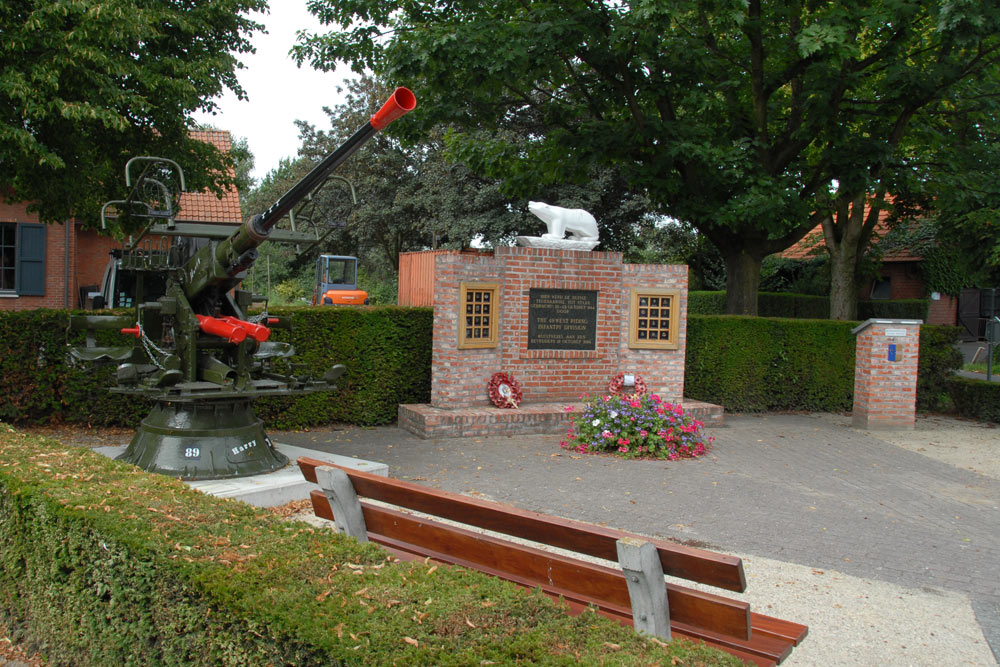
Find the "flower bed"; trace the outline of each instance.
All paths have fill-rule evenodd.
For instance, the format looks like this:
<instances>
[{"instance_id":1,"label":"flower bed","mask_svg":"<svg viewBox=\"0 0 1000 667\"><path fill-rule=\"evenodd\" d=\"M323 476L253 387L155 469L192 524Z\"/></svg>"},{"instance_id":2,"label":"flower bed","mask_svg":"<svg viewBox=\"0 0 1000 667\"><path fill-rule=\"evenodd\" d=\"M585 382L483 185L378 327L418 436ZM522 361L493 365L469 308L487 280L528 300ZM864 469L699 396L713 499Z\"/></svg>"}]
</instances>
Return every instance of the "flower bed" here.
<instances>
[{"instance_id":1,"label":"flower bed","mask_svg":"<svg viewBox=\"0 0 1000 667\"><path fill-rule=\"evenodd\" d=\"M647 395L617 396L613 395L589 399L580 414L575 416L573 426L567 433L568 439L560 443L562 447L584 453L608 452L627 458L653 458L675 460L684 457L696 457L704 454L715 438L703 434L704 423L685 413L680 405L664 402L657 394Z\"/></svg>"}]
</instances>

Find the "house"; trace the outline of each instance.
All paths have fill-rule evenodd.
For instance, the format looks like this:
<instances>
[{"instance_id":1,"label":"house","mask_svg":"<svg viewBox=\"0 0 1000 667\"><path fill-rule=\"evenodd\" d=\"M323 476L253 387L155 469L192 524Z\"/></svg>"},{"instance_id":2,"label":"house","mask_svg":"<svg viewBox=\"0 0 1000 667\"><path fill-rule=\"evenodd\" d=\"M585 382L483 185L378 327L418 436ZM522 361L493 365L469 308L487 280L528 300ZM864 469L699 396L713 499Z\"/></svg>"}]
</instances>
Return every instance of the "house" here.
<instances>
[{"instance_id":1,"label":"house","mask_svg":"<svg viewBox=\"0 0 1000 667\"><path fill-rule=\"evenodd\" d=\"M857 296L858 300L882 300L929 299L927 323L956 325L958 312L958 298L954 296L927 292L920 269L923 259L914 249L899 247L883 253L878 278L869 280L860 285ZM794 260L810 260L825 253L825 241L822 226L818 225L801 240L780 254L782 258ZM889 229L888 223L889 211L881 210L875 230L876 239L885 236ZM866 204L866 217L869 210Z\"/></svg>"},{"instance_id":2,"label":"house","mask_svg":"<svg viewBox=\"0 0 1000 667\"><path fill-rule=\"evenodd\" d=\"M40 224L37 215L28 212L26 203L10 203L0 195L0 310L25 310L39 308L65 309L83 307L86 287L100 285L111 249L119 247L119 242L95 229L85 229L79 221L70 220L64 223ZM233 187L220 198L212 192L182 193L176 218L177 222L204 222L237 225L242 222L238 191ZM214 130L195 130L190 133L195 138L210 142L226 153L232 148L229 132Z\"/></svg>"}]
</instances>

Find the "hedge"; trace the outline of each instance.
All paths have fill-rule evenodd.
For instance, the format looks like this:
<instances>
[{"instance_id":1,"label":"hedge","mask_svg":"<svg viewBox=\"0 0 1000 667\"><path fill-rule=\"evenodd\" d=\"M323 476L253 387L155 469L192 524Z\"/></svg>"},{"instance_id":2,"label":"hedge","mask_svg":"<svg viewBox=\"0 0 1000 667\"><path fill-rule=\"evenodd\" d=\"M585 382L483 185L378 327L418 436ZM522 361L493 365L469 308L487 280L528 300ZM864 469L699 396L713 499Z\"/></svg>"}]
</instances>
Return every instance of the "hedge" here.
<instances>
[{"instance_id":1,"label":"hedge","mask_svg":"<svg viewBox=\"0 0 1000 667\"><path fill-rule=\"evenodd\" d=\"M297 397L260 399L255 409L271 429L287 430L337 422L370 425L393 423L400 403L425 403L429 401L432 327L432 309L383 307L375 308L304 308L274 309L273 314L292 319L293 330L274 329L274 339L291 341L299 352L295 360L319 372L338 362L348 366L337 391ZM691 312L687 323L686 396L719 404L734 412L793 410L843 411L851 409L853 389L854 323L812 319L788 319L698 315ZM111 394L113 367L79 368L68 365L65 349L67 312L41 310L0 314L0 419L22 423L68 422L90 424L136 426L149 410L149 402ZM922 327L917 403L920 410L938 410L951 385L946 382L962 359L954 347L959 329L926 325ZM82 344L83 333L75 332L73 338Z\"/></svg>"},{"instance_id":2,"label":"hedge","mask_svg":"<svg viewBox=\"0 0 1000 667\"><path fill-rule=\"evenodd\" d=\"M318 393L296 398L262 399L255 403L257 413L272 429L291 430L313 425L338 422L362 425L376 425L396 422L399 404L428 403L430 398L433 311L429 308L380 307L374 308L304 308L271 309L271 314L292 318L293 327L290 331L275 329L275 339L293 343L297 351L296 361L314 369L326 369L339 362L347 367L347 373L337 382L338 390L333 393Z\"/></svg>"},{"instance_id":3,"label":"hedge","mask_svg":"<svg viewBox=\"0 0 1000 667\"><path fill-rule=\"evenodd\" d=\"M688 316L685 396L721 405L732 412L756 412L778 410L801 410L837 412L851 409L854 377L855 342L851 330L855 323L821 320L801 320L732 316Z\"/></svg>"},{"instance_id":4,"label":"hedge","mask_svg":"<svg viewBox=\"0 0 1000 667\"><path fill-rule=\"evenodd\" d=\"M829 297L789 293L778 293L758 292L758 317L779 317L805 319L827 319L831 311ZM926 299L858 301L858 320L865 320L871 318L915 319L927 320L929 303ZM712 315L720 315L725 313L726 291L690 291L689 295L688 312L693 314Z\"/></svg>"},{"instance_id":5,"label":"hedge","mask_svg":"<svg viewBox=\"0 0 1000 667\"><path fill-rule=\"evenodd\" d=\"M322 423L345 422L368 426L395 422L398 403L420 403L429 401L432 318L431 308L277 308L270 313L292 319L292 330L273 329L273 339L293 342L299 354L293 360L321 372L338 362L348 367L335 392L314 394L300 398L262 399L255 404L257 412L273 429L295 429ZM0 420L17 423L69 422L96 425L136 425L150 410L150 402L107 392L114 383L114 365L73 365L68 358L65 343L84 344L85 332L67 332L68 316L84 312L41 310L0 313ZM122 336L114 332L100 332L98 344L122 344Z\"/></svg>"},{"instance_id":6,"label":"hedge","mask_svg":"<svg viewBox=\"0 0 1000 667\"><path fill-rule=\"evenodd\" d=\"M1000 383L983 380L959 377L950 377L947 383L948 392L953 400L956 411L961 415L968 418L996 423L1000 423Z\"/></svg>"},{"instance_id":7,"label":"hedge","mask_svg":"<svg viewBox=\"0 0 1000 667\"><path fill-rule=\"evenodd\" d=\"M963 356L957 346L963 330L959 327L932 325L923 325L920 329L920 343L916 409L923 411L934 411L947 407L947 398L950 392L948 381L954 376L954 371L963 367Z\"/></svg>"},{"instance_id":8,"label":"hedge","mask_svg":"<svg viewBox=\"0 0 1000 667\"><path fill-rule=\"evenodd\" d=\"M754 317L689 315L685 373L685 396L718 404L733 412L797 411L841 412L852 410L856 337L850 332L858 323L827 320L796 320ZM939 409L954 370L961 367L962 355L955 347L961 330L956 327L922 325L921 332L917 393L917 408L926 411Z\"/></svg>"},{"instance_id":9,"label":"hedge","mask_svg":"<svg viewBox=\"0 0 1000 667\"><path fill-rule=\"evenodd\" d=\"M213 498L165 476L148 474L90 451L22 434L0 424L0 623L15 641L52 664L93 665L146 665L519 664L740 664L736 657L687 642L673 642L664 647L592 612L574 618L540 592L527 592L508 582L466 569L394 562L382 549L327 530L284 520L240 502Z\"/></svg>"}]
</instances>

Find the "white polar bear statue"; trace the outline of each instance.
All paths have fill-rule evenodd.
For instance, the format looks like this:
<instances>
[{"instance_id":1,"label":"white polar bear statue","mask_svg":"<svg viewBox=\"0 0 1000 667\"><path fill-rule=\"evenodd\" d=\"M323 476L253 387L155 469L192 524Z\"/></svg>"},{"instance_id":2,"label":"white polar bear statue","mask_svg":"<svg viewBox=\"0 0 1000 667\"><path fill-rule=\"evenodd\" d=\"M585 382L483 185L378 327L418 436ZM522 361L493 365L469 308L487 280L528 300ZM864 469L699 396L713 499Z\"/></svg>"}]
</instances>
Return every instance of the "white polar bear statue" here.
<instances>
[{"instance_id":1,"label":"white polar bear statue","mask_svg":"<svg viewBox=\"0 0 1000 667\"><path fill-rule=\"evenodd\" d=\"M574 240L595 242L599 241L599 235L596 220L590 213L582 209L569 209L551 205L541 202L529 201L528 210L543 221L547 225L548 233L543 234L541 238L553 240L563 240L566 233L570 233L570 238Z\"/></svg>"}]
</instances>

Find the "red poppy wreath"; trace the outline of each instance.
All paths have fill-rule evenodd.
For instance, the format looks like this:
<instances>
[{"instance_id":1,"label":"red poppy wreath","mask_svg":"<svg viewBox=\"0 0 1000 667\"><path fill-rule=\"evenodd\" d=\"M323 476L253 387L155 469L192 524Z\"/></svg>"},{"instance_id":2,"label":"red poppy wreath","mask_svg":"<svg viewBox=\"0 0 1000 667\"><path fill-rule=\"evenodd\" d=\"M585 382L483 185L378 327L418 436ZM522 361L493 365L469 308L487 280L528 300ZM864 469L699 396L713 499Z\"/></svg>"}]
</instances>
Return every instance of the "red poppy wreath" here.
<instances>
[{"instance_id":1,"label":"red poppy wreath","mask_svg":"<svg viewBox=\"0 0 1000 667\"><path fill-rule=\"evenodd\" d=\"M488 386L488 395L493 404L500 408L517 408L522 399L522 394L520 385L513 377L513 376L503 372L498 372L493 375L490 380Z\"/></svg>"},{"instance_id":2,"label":"red poppy wreath","mask_svg":"<svg viewBox=\"0 0 1000 667\"><path fill-rule=\"evenodd\" d=\"M608 387L609 392L613 395L628 395L645 394L647 391L647 387L640 375L633 375L634 381L634 385L628 390L624 383L625 373L619 373L610 380Z\"/></svg>"}]
</instances>

